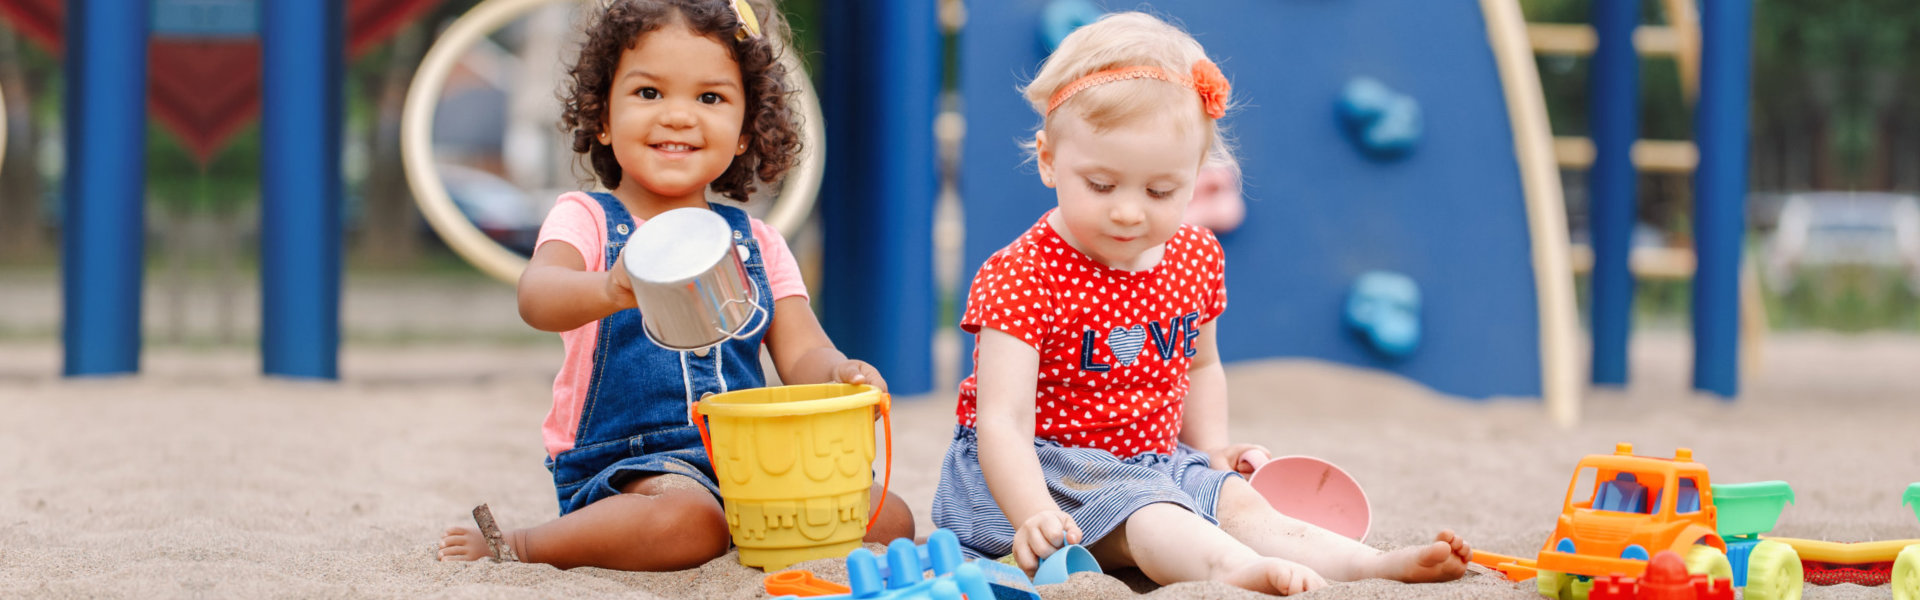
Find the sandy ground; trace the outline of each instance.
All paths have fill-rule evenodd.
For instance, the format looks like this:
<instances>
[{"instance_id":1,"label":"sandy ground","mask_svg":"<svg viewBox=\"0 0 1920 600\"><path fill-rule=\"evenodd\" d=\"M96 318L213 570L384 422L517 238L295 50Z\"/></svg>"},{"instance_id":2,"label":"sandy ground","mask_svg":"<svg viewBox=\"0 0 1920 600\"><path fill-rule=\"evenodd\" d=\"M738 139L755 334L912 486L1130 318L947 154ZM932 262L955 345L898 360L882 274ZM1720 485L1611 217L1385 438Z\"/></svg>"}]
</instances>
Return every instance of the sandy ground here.
<instances>
[{"instance_id":1,"label":"sandy ground","mask_svg":"<svg viewBox=\"0 0 1920 600\"><path fill-rule=\"evenodd\" d=\"M0 573L3 597L523 597L758 598L760 574L725 556L695 570L673 573L626 573L592 569L561 571L540 565L435 563L438 532L484 500L508 527L533 525L557 514L537 432L557 358L557 344L347 345L339 384L261 379L255 355L241 350L152 350L139 377L80 381L60 379L58 346L42 341L0 342ZM1920 526L1898 498L1907 483L1920 480L1920 338L1775 336L1747 394L1734 404L1686 393L1687 343L1675 335L1638 337L1631 389L1590 394L1581 428L1557 431L1534 401L1457 401L1388 376L1299 361L1244 363L1229 368L1236 438L1332 459L1358 477L1374 499L1376 517L1370 543L1387 548L1422 541L1442 526L1455 528L1484 550L1529 555L1543 542L1577 458L1631 440L1647 455L1690 446L1721 482L1788 479L1799 495L1776 529L1779 535L1840 540L1918 538ZM950 393L899 400L894 488L910 502L923 528L952 419ZM1373 581L1336 586L1310 595L1321 598L1529 598L1530 591L1478 572L1455 583L1415 586ZM1234 598L1254 595L1207 582L1155 587L1136 574L1084 575L1042 591L1048 599L1102 598L1143 593L1154 598ZM1886 598L1887 588L1809 587L1806 598ZM833 559L800 565L844 582L844 569Z\"/></svg>"}]
</instances>

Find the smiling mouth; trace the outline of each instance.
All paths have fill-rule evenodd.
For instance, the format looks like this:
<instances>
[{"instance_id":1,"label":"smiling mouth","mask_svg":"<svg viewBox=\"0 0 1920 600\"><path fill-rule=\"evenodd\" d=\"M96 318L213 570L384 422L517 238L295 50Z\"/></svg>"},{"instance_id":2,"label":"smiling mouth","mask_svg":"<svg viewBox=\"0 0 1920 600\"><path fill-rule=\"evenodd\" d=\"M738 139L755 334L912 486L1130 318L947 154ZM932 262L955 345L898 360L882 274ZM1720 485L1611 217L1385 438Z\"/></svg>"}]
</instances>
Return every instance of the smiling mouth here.
<instances>
[{"instance_id":1,"label":"smiling mouth","mask_svg":"<svg viewBox=\"0 0 1920 600\"><path fill-rule=\"evenodd\" d=\"M699 148L687 144L679 143L661 143L659 144L652 144L650 147L663 152L672 153L680 153L691 152Z\"/></svg>"}]
</instances>

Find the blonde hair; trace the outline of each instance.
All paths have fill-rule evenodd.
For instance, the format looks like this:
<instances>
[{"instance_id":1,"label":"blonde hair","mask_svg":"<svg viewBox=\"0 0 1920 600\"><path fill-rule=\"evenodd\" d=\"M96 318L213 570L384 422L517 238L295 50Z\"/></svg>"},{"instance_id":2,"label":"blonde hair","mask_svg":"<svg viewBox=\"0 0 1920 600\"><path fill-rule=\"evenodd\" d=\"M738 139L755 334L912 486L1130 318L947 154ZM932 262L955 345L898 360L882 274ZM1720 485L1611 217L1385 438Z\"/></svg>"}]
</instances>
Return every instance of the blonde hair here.
<instances>
[{"instance_id":1,"label":"blonde hair","mask_svg":"<svg viewBox=\"0 0 1920 600\"><path fill-rule=\"evenodd\" d=\"M1047 109L1051 98L1061 89L1090 74L1105 70L1141 66L1153 66L1174 74L1187 74L1196 62L1208 59L1203 48L1191 35L1176 26L1154 16L1139 12L1112 13L1069 34L1043 63L1038 74L1020 91L1043 120L1039 130L1055 135L1051 127L1055 114L1071 110L1099 132L1147 116L1167 115L1171 111L1184 111L1206 129L1207 146L1204 156L1209 163L1235 164L1219 123L1204 113L1198 94L1191 88L1154 79L1134 79L1101 84L1077 91L1050 114ZM1025 143L1030 153L1037 151L1032 141ZM1176 122L1194 124L1190 119Z\"/></svg>"}]
</instances>

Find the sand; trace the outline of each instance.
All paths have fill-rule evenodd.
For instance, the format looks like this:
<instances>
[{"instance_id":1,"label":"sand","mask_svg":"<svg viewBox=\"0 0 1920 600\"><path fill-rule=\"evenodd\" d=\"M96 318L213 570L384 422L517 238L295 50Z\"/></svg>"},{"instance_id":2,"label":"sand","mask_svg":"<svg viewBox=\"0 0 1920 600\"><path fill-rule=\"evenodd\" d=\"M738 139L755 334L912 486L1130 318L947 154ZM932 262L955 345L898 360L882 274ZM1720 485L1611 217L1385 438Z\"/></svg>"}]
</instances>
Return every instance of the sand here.
<instances>
[{"instance_id":1,"label":"sand","mask_svg":"<svg viewBox=\"0 0 1920 600\"><path fill-rule=\"evenodd\" d=\"M0 597L477 597L760 598L760 572L738 565L731 553L692 571L632 573L513 564L435 562L439 532L484 501L508 528L552 519L557 510L538 432L558 354L557 343L347 344L338 384L262 379L255 355L245 350L149 350L140 377L77 381L58 378L59 346L32 340L0 343L0 582ZM1670 454L1676 446L1689 446L1720 482L1785 479L1799 495L1775 529L1779 535L1840 540L1920 538L1920 525L1898 497L1920 474L1920 338L1774 335L1758 372L1737 403L1687 393L1688 344L1676 334L1637 337L1631 389L1589 394L1582 426L1564 431L1550 426L1536 401L1460 401L1383 374L1303 361L1240 362L1228 368L1236 438L1335 461L1359 478L1375 502L1374 545L1388 548L1423 541L1441 527L1455 528L1481 549L1531 556L1546 536L1577 458L1630 440L1645 454ZM894 488L909 501L924 532L939 461L952 425L951 393L898 399ZM1211 582L1157 587L1134 572L1119 577L1085 574L1042 590L1047 599L1255 597ZM1531 598L1531 590L1478 571L1455 583L1412 586L1376 581L1343 584L1309 595L1316 598ZM1887 588L1808 587L1806 598L1886 598ZM838 560L800 564L830 579L845 580Z\"/></svg>"}]
</instances>

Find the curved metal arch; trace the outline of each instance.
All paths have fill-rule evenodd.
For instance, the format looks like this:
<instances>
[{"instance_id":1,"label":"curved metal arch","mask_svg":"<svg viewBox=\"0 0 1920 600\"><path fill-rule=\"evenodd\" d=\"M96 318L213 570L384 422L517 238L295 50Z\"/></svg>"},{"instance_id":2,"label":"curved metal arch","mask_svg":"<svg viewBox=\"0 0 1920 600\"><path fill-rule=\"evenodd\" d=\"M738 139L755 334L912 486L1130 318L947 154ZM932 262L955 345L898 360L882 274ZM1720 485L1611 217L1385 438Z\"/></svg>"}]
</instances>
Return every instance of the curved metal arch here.
<instances>
[{"instance_id":1,"label":"curved metal arch","mask_svg":"<svg viewBox=\"0 0 1920 600\"><path fill-rule=\"evenodd\" d=\"M455 62L485 36L543 5L577 0L485 0L449 25L428 50L409 87L402 112L401 133L403 166L415 201L430 226L459 255L489 275L504 282L515 283L528 260L487 237L460 212L448 194L432 154L432 116ZM782 40L781 60L787 67L797 109L802 117L802 154L782 183L778 196L765 221L788 238L796 234L813 209L824 173L825 132L817 95L789 42Z\"/></svg>"}]
</instances>

